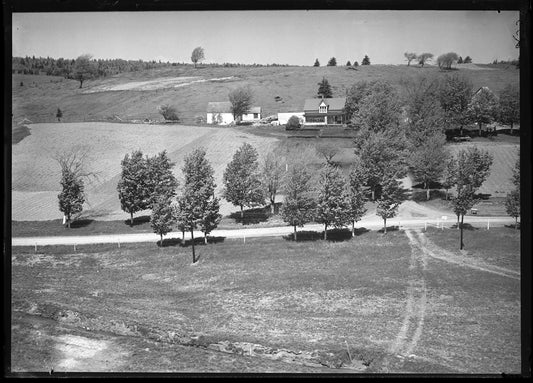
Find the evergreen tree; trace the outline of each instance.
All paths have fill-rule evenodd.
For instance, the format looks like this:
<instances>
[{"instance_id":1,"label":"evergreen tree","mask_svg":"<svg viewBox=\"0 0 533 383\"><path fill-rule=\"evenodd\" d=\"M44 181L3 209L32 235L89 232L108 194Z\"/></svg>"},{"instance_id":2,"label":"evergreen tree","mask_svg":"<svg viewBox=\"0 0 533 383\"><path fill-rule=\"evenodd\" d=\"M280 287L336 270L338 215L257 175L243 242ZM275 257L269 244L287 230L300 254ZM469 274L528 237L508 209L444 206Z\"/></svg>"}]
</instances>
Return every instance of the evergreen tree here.
<instances>
[{"instance_id":1,"label":"evergreen tree","mask_svg":"<svg viewBox=\"0 0 533 383\"><path fill-rule=\"evenodd\" d=\"M463 60L461 56L459 56L459 58L457 62L458 64L462 64L463 62Z\"/></svg>"},{"instance_id":2,"label":"evergreen tree","mask_svg":"<svg viewBox=\"0 0 533 383\"><path fill-rule=\"evenodd\" d=\"M302 227L313 219L313 214L316 203L312 191L312 179L311 174L305 165L299 161L295 161L290 167L284 178L284 186L285 198L282 207L282 219L294 228L294 240L297 241L297 227Z\"/></svg>"},{"instance_id":3,"label":"evergreen tree","mask_svg":"<svg viewBox=\"0 0 533 383\"><path fill-rule=\"evenodd\" d=\"M365 55L362 61L362 65L370 65L370 60L368 56L369 55Z\"/></svg>"},{"instance_id":4,"label":"evergreen tree","mask_svg":"<svg viewBox=\"0 0 533 383\"><path fill-rule=\"evenodd\" d=\"M354 67L358 67L359 65L358 61L354 61L353 65Z\"/></svg>"},{"instance_id":5,"label":"evergreen tree","mask_svg":"<svg viewBox=\"0 0 533 383\"><path fill-rule=\"evenodd\" d=\"M150 205L149 201L150 197L147 186L147 181L149 177L147 173L147 162L140 150L131 152L131 157L127 153L121 163L122 168L121 177L117 185L117 189L122 210L130 214L130 226L133 226L133 217L134 213L147 209Z\"/></svg>"},{"instance_id":6,"label":"evergreen tree","mask_svg":"<svg viewBox=\"0 0 533 383\"><path fill-rule=\"evenodd\" d=\"M464 60L463 59L463 63L468 64L468 63L472 63L472 58L470 56L466 56Z\"/></svg>"},{"instance_id":7,"label":"evergreen tree","mask_svg":"<svg viewBox=\"0 0 533 383\"><path fill-rule=\"evenodd\" d=\"M336 66L337 64L335 57L334 57L330 58L330 59L327 64L327 66Z\"/></svg>"},{"instance_id":8,"label":"evergreen tree","mask_svg":"<svg viewBox=\"0 0 533 383\"><path fill-rule=\"evenodd\" d=\"M350 220L347 214L348 206L345 192L346 182L340 171L337 167L328 164L325 165L320 173L318 184L316 213L315 218L317 222L324 224L324 240L327 240L327 230L329 226L342 227Z\"/></svg>"},{"instance_id":9,"label":"evergreen tree","mask_svg":"<svg viewBox=\"0 0 533 383\"><path fill-rule=\"evenodd\" d=\"M83 203L85 202L84 185L82 178L77 176L70 168L63 167L61 181L62 192L58 195L59 203L59 208L61 212L63 212L66 218L66 224L70 230L72 217L79 213L81 213L83 209Z\"/></svg>"},{"instance_id":10,"label":"evergreen tree","mask_svg":"<svg viewBox=\"0 0 533 383\"><path fill-rule=\"evenodd\" d=\"M348 218L352 224L352 238L355 234L355 223L359 221L367 210L366 211L365 205L366 199L364 195L364 186L366 179L360 160L358 159L353 166L349 174L346 197L347 201L347 208L346 213Z\"/></svg>"},{"instance_id":11,"label":"evergreen tree","mask_svg":"<svg viewBox=\"0 0 533 383\"><path fill-rule=\"evenodd\" d=\"M321 82L318 83L319 87L317 94L320 99L320 97L327 98L331 98L332 96L332 92L331 87L327 79L323 78Z\"/></svg>"},{"instance_id":12,"label":"evergreen tree","mask_svg":"<svg viewBox=\"0 0 533 383\"><path fill-rule=\"evenodd\" d=\"M320 60L316 59L314 65L312 66L317 67L321 66L320 65L319 61Z\"/></svg>"},{"instance_id":13,"label":"evergreen tree","mask_svg":"<svg viewBox=\"0 0 533 383\"><path fill-rule=\"evenodd\" d=\"M350 61L348 60L346 64L347 67L348 65L348 67L352 65Z\"/></svg>"},{"instance_id":14,"label":"evergreen tree","mask_svg":"<svg viewBox=\"0 0 533 383\"><path fill-rule=\"evenodd\" d=\"M234 205L240 207L241 218L244 218L244 207L260 205L264 203L264 196L258 169L259 165L257 160L258 156L256 149L246 142L235 152L232 160L228 165L223 175L224 188L223 197Z\"/></svg>"},{"instance_id":15,"label":"evergreen tree","mask_svg":"<svg viewBox=\"0 0 533 383\"><path fill-rule=\"evenodd\" d=\"M150 220L150 224L153 230L156 234L160 235L160 246L163 246L163 236L167 234L172 231L173 225L175 221L174 212L171 201L167 196L163 195L158 195L154 202L153 201L152 210Z\"/></svg>"},{"instance_id":16,"label":"evergreen tree","mask_svg":"<svg viewBox=\"0 0 533 383\"><path fill-rule=\"evenodd\" d=\"M60 108L58 108L56 113L56 117L58 120L59 123L63 115L62 110L61 112Z\"/></svg>"}]
</instances>

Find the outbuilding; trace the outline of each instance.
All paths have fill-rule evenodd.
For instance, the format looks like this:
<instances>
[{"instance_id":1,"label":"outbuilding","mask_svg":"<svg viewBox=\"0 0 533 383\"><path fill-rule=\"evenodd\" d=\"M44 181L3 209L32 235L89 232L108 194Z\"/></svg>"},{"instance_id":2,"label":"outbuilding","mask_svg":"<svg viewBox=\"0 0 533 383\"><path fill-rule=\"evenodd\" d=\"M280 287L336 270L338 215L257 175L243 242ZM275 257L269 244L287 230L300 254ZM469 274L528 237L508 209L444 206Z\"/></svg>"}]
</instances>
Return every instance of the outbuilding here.
<instances>
[{"instance_id":1,"label":"outbuilding","mask_svg":"<svg viewBox=\"0 0 533 383\"><path fill-rule=\"evenodd\" d=\"M224 102L209 102L207 106L207 116L206 120L208 124L213 124L226 125L230 124L234 122L234 117L232 111L232 107L231 102L228 101ZM253 122L261 120L261 107L253 106L255 107L251 107L248 113L242 115L240 120L246 122Z\"/></svg>"}]
</instances>

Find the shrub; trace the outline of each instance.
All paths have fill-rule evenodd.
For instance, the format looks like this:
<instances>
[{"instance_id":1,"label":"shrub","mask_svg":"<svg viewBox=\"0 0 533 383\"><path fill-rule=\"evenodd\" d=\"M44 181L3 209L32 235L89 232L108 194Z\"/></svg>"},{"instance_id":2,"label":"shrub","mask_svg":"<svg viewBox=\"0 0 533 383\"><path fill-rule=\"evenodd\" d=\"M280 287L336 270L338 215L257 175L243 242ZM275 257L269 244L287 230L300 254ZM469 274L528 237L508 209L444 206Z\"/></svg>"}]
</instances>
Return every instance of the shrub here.
<instances>
[{"instance_id":1,"label":"shrub","mask_svg":"<svg viewBox=\"0 0 533 383\"><path fill-rule=\"evenodd\" d=\"M301 125L300 120L296 115L294 115L290 117L286 125L286 130L293 130L300 129Z\"/></svg>"},{"instance_id":2,"label":"shrub","mask_svg":"<svg viewBox=\"0 0 533 383\"><path fill-rule=\"evenodd\" d=\"M167 105L163 105L159 107L159 113L163 116L165 120L172 121L177 121L180 119L179 118L176 111L174 107Z\"/></svg>"}]
</instances>

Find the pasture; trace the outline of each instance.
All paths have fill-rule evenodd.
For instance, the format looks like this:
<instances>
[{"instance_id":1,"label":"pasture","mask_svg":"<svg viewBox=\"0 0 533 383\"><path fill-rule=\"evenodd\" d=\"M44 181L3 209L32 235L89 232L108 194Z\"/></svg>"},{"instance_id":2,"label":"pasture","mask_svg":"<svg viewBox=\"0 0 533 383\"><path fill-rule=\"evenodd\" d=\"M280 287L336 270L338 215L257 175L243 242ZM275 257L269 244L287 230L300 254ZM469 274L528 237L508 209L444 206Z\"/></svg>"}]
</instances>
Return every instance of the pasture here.
<instances>
[{"instance_id":1,"label":"pasture","mask_svg":"<svg viewBox=\"0 0 533 383\"><path fill-rule=\"evenodd\" d=\"M69 250L34 254L33 249L15 248L12 255L12 371L57 371L253 372L438 373L520 373L520 232L509 228L465 232L467 251L457 251L457 230L392 231L386 235L361 229L353 239L330 241L292 241L279 238L251 239L245 243L227 239L220 243L198 246L199 263L191 265L190 248L171 246L157 249L154 244L139 244L122 248L73 253Z\"/></svg>"},{"instance_id":2,"label":"pasture","mask_svg":"<svg viewBox=\"0 0 533 383\"><path fill-rule=\"evenodd\" d=\"M451 72L443 72L434 66L420 67L401 65L379 65L361 66L356 70L349 70L345 67L244 67L230 68L179 66L136 72L126 73L85 82L83 88L79 90L79 82L60 77L16 74L12 76L13 118L15 123L27 118L36 123L55 122L57 107L63 111L62 121L69 122L94 121L163 120L157 109L160 105L167 104L175 106L183 124L193 124L197 115L206 118L207 103L211 101L227 101L229 91L240 86L250 86L254 94L254 105L261 106L263 116L284 112L302 111L305 98L315 98L319 83L325 76L331 85L334 97L343 97L350 86L358 81L383 79L398 87L402 80L422 74L439 77L449 74L460 74L470 79L474 89L487 85L497 94L509 83L519 84L519 70L512 66L466 64Z\"/></svg>"}]
</instances>

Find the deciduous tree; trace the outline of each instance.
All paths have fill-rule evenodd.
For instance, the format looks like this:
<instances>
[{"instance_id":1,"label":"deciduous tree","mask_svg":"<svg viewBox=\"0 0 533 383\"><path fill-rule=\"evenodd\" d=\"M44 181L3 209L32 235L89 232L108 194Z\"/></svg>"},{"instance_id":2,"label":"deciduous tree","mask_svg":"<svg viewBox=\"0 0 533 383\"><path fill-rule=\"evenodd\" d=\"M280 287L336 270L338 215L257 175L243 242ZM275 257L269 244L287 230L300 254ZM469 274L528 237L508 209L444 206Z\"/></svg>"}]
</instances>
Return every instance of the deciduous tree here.
<instances>
[{"instance_id":1,"label":"deciduous tree","mask_svg":"<svg viewBox=\"0 0 533 383\"><path fill-rule=\"evenodd\" d=\"M150 224L153 230L156 234L160 235L160 245L163 246L163 236L167 234L172 231L173 225L175 221L174 212L172 205L172 201L164 195L159 195L155 200L152 205L152 210L150 218Z\"/></svg>"},{"instance_id":2,"label":"deciduous tree","mask_svg":"<svg viewBox=\"0 0 533 383\"><path fill-rule=\"evenodd\" d=\"M418 55L418 61L420 66L422 67L429 61L431 61L434 56L432 53L426 53L428 52Z\"/></svg>"},{"instance_id":3,"label":"deciduous tree","mask_svg":"<svg viewBox=\"0 0 533 383\"><path fill-rule=\"evenodd\" d=\"M511 134L513 134L513 125L520 122L520 98L519 89L516 85L512 84L508 84L501 92L499 98L499 120L501 123L510 125L511 129Z\"/></svg>"},{"instance_id":4,"label":"deciduous tree","mask_svg":"<svg viewBox=\"0 0 533 383\"><path fill-rule=\"evenodd\" d=\"M412 151L409 157L409 166L414 178L415 182L421 182L426 190L426 197L428 201L430 198L430 186L432 182L436 182L440 180L445 168L448 155L448 151L444 148L445 138L442 134L436 134L432 136L428 136L419 146L413 146Z\"/></svg>"},{"instance_id":5,"label":"deciduous tree","mask_svg":"<svg viewBox=\"0 0 533 383\"><path fill-rule=\"evenodd\" d=\"M446 75L441 81L438 92L439 96L439 100L444 113L444 124L446 129L460 128L462 136L463 132L463 128L468 122L468 106L472 97L472 83L465 77L454 75Z\"/></svg>"},{"instance_id":6,"label":"deciduous tree","mask_svg":"<svg viewBox=\"0 0 533 383\"><path fill-rule=\"evenodd\" d=\"M452 65L456 62L458 61L459 56L454 52L449 52L438 56L437 61L439 68L444 69L451 69Z\"/></svg>"},{"instance_id":7,"label":"deciduous tree","mask_svg":"<svg viewBox=\"0 0 533 383\"><path fill-rule=\"evenodd\" d=\"M165 150L152 157L146 158L146 180L145 178L146 191L148 198L149 207L152 207L153 203L161 196L168 200L173 199L177 193L178 182L172 170L175 165L168 156L166 150Z\"/></svg>"},{"instance_id":8,"label":"deciduous tree","mask_svg":"<svg viewBox=\"0 0 533 383\"><path fill-rule=\"evenodd\" d=\"M321 143L317 144L316 149L317 153L325 159L327 165L334 165L333 158L339 151L339 147L333 143L329 142L323 142L325 143Z\"/></svg>"},{"instance_id":9,"label":"deciduous tree","mask_svg":"<svg viewBox=\"0 0 533 383\"><path fill-rule=\"evenodd\" d=\"M294 228L294 240L297 241L297 227L302 227L313 219L314 211L316 204L312 189L312 177L310 172L304 163L297 161L291 164L288 171L285 175L284 180L284 188L285 198L282 207L282 219Z\"/></svg>"},{"instance_id":10,"label":"deciduous tree","mask_svg":"<svg viewBox=\"0 0 533 383\"><path fill-rule=\"evenodd\" d=\"M225 186L223 197L234 205L240 207L241 218L244 218L244 207L260 205L264 202L264 195L260 177L257 150L247 143L244 143L235 153L232 160L228 165L223 175L223 181Z\"/></svg>"},{"instance_id":11,"label":"deciduous tree","mask_svg":"<svg viewBox=\"0 0 533 383\"><path fill-rule=\"evenodd\" d=\"M366 200L364 193L364 185L366 181L366 175L359 159L357 159L353 165L349 175L346 194L347 206L346 215L352 225L352 238L355 234L355 223L359 221L366 212L365 204Z\"/></svg>"},{"instance_id":12,"label":"deciduous tree","mask_svg":"<svg viewBox=\"0 0 533 383\"><path fill-rule=\"evenodd\" d=\"M262 162L261 174L262 178L262 184L265 190L264 191L270 202L271 214L275 214L275 199L281 185L284 168L279 153L272 151L267 153Z\"/></svg>"},{"instance_id":13,"label":"deciduous tree","mask_svg":"<svg viewBox=\"0 0 533 383\"><path fill-rule=\"evenodd\" d=\"M482 124L487 124L493 122L497 118L499 103L497 98L490 89L486 87L482 87L472 97L468 105L467 113L469 118L474 122L478 124L479 136L482 134Z\"/></svg>"},{"instance_id":14,"label":"deciduous tree","mask_svg":"<svg viewBox=\"0 0 533 383\"><path fill-rule=\"evenodd\" d=\"M405 58L408 63L408 66L410 66L410 62L417 59L417 57L416 53L410 52L405 52L404 55Z\"/></svg>"},{"instance_id":15,"label":"deciduous tree","mask_svg":"<svg viewBox=\"0 0 533 383\"><path fill-rule=\"evenodd\" d=\"M207 235L218 223L219 218L217 209L218 201L214 195L215 185L213 175L214 171L206 157L205 149L198 148L184 158L184 164L182 169L184 181L181 195L178 198L178 220L182 226L184 231L189 231L191 235L193 263L197 261L195 254L194 231L200 225L204 232L204 240Z\"/></svg>"},{"instance_id":16,"label":"deciduous tree","mask_svg":"<svg viewBox=\"0 0 533 383\"><path fill-rule=\"evenodd\" d=\"M364 65L370 65L370 60L368 55L365 55L363 59L361 64Z\"/></svg>"},{"instance_id":17,"label":"deciduous tree","mask_svg":"<svg viewBox=\"0 0 533 383\"><path fill-rule=\"evenodd\" d=\"M338 168L334 166L326 164L322 169L320 173L317 188L317 201L315 218L317 222L324 224L324 240L327 240L327 231L329 226L333 226L337 228L342 227L350 220L347 214L348 206L345 192L346 182L342 174Z\"/></svg>"},{"instance_id":18,"label":"deciduous tree","mask_svg":"<svg viewBox=\"0 0 533 383\"><path fill-rule=\"evenodd\" d=\"M84 184L82 178L77 176L71 169L64 167L62 170L61 182L62 192L58 195L59 203L59 209L65 215L68 228L70 229L72 217L82 212L83 208L83 204L85 201Z\"/></svg>"},{"instance_id":19,"label":"deciduous tree","mask_svg":"<svg viewBox=\"0 0 533 383\"><path fill-rule=\"evenodd\" d=\"M351 121L354 114L359 111L362 99L370 93L373 82L362 80L354 84L347 90L345 108L345 113L347 121Z\"/></svg>"},{"instance_id":20,"label":"deciduous tree","mask_svg":"<svg viewBox=\"0 0 533 383\"><path fill-rule=\"evenodd\" d=\"M515 189L508 193L506 197L505 204L506 211L508 215L515 218L515 229L518 229L518 219L520 216L520 190Z\"/></svg>"},{"instance_id":21,"label":"deciduous tree","mask_svg":"<svg viewBox=\"0 0 533 383\"><path fill-rule=\"evenodd\" d=\"M158 109L159 113L163 116L165 120L170 121L179 121L179 117L175 107L165 104L166 105L161 105Z\"/></svg>"},{"instance_id":22,"label":"deciduous tree","mask_svg":"<svg viewBox=\"0 0 533 383\"><path fill-rule=\"evenodd\" d=\"M406 199L401 184L397 179L398 178L397 174L388 171L383 178L382 183L382 188L380 197L377 202L376 214L382 218L384 222L384 232L386 235L387 229L386 223L387 219L395 217L398 211L399 205Z\"/></svg>"},{"instance_id":23,"label":"deciduous tree","mask_svg":"<svg viewBox=\"0 0 533 383\"><path fill-rule=\"evenodd\" d=\"M130 226L133 226L133 214L149 208L150 204L150 197L147 186L148 174L148 170L147 161L140 150L131 152L131 156L127 153L121 163L122 170L120 179L117 186L117 189L122 210L130 214Z\"/></svg>"},{"instance_id":24,"label":"deciduous tree","mask_svg":"<svg viewBox=\"0 0 533 383\"><path fill-rule=\"evenodd\" d=\"M244 114L248 113L252 105L253 97L253 93L249 87L240 87L233 90L229 94L229 100L231 104L231 109L233 116L236 121L240 120Z\"/></svg>"},{"instance_id":25,"label":"deciduous tree","mask_svg":"<svg viewBox=\"0 0 533 383\"><path fill-rule=\"evenodd\" d=\"M74 70L73 74L74 78L80 82L80 87L81 89L84 81L92 78L96 75L97 71L95 64L91 60L92 56L88 54L85 54L78 57L75 62L74 66Z\"/></svg>"},{"instance_id":26,"label":"deciduous tree","mask_svg":"<svg viewBox=\"0 0 533 383\"><path fill-rule=\"evenodd\" d=\"M196 47L193 51L191 56L191 60L194 64L195 69L197 64L197 63L202 61L205 57L204 56L204 49L201 47Z\"/></svg>"},{"instance_id":27,"label":"deciduous tree","mask_svg":"<svg viewBox=\"0 0 533 383\"><path fill-rule=\"evenodd\" d=\"M450 189L457 184L457 164L455 159L453 156L449 156L445 163L444 169L443 171L441 184L445 188L446 200L448 200L449 194L449 189Z\"/></svg>"},{"instance_id":28,"label":"deciduous tree","mask_svg":"<svg viewBox=\"0 0 533 383\"><path fill-rule=\"evenodd\" d=\"M464 216L473 206L475 204L474 191L471 185L465 184L458 185L457 194L452 200L453 206L453 210L456 215L458 219L458 223L460 230L460 249L463 249L464 245L463 238L463 234Z\"/></svg>"}]
</instances>

